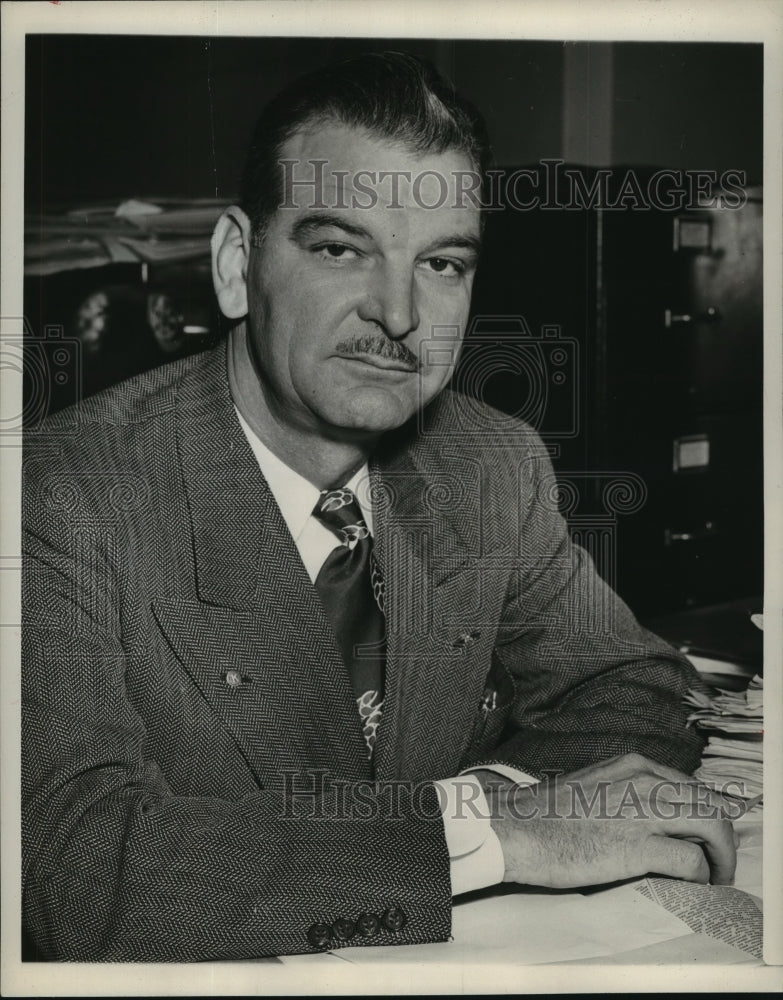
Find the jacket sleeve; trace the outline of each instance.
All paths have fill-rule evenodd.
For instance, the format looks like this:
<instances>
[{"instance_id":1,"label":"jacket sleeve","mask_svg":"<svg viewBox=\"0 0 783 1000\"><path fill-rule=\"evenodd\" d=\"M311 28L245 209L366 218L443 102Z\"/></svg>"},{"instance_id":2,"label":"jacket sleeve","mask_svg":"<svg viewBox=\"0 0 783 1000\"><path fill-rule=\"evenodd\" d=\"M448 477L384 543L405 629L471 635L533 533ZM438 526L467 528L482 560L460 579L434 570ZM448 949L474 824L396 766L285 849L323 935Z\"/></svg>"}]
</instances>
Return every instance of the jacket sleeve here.
<instances>
[{"instance_id":1,"label":"jacket sleeve","mask_svg":"<svg viewBox=\"0 0 783 1000\"><path fill-rule=\"evenodd\" d=\"M435 789L427 783L408 798L388 796L382 785L321 785L317 795L285 796L281 787L226 799L173 795L161 763L150 754L145 724L129 693L123 637L127 615L134 613L117 595L122 589L121 568L112 556L113 540L77 499L66 518L47 517L38 504L26 508L23 544L23 822L23 920L36 945L48 958L84 961L172 961L237 959L315 951L347 945L413 943L446 939L450 933L451 903L448 854Z\"/></svg>"},{"instance_id":2,"label":"jacket sleeve","mask_svg":"<svg viewBox=\"0 0 783 1000\"><path fill-rule=\"evenodd\" d=\"M568 527L557 509L554 472L547 453L534 434L533 447L519 470L522 482L516 567L510 575L493 657L491 687L506 694L495 719L489 718L482 737L471 748L466 763L474 767L504 762L538 778L549 772L569 772L618 754L635 752L689 773L697 767L704 742L699 732L686 726L687 714L682 699L687 689L701 684L690 663L663 640L641 627L627 606L600 577L589 554L569 538Z\"/></svg>"}]
</instances>

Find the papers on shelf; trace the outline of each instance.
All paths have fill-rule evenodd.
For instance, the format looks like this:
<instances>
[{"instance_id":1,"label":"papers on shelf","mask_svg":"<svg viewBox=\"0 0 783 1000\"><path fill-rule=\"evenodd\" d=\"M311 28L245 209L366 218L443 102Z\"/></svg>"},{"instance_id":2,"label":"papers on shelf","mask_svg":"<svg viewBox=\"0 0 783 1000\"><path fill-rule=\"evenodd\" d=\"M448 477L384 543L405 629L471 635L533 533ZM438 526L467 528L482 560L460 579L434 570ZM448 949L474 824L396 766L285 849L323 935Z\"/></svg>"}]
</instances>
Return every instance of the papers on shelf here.
<instances>
[{"instance_id":1,"label":"papers on shelf","mask_svg":"<svg viewBox=\"0 0 783 1000\"><path fill-rule=\"evenodd\" d=\"M716 756L729 757L738 760L762 760L763 752L761 744L753 741L730 739L714 736L709 739L709 751L711 757Z\"/></svg>"},{"instance_id":2,"label":"papers on shelf","mask_svg":"<svg viewBox=\"0 0 783 1000\"><path fill-rule=\"evenodd\" d=\"M132 222L136 217L160 213L164 210L158 205L138 199L132 198L121 203L116 209L114 214L118 217L129 218Z\"/></svg>"},{"instance_id":3,"label":"papers on shelf","mask_svg":"<svg viewBox=\"0 0 783 1000\"><path fill-rule=\"evenodd\" d=\"M741 679L747 679L753 675L754 669L743 664L736 663L703 654L697 654L690 651L688 646L680 647L680 652L684 653L693 666L701 673L719 678L734 677Z\"/></svg>"},{"instance_id":4,"label":"papers on shelf","mask_svg":"<svg viewBox=\"0 0 783 1000\"><path fill-rule=\"evenodd\" d=\"M209 257L209 237L219 216L228 203L225 199L144 199L132 198L122 202L81 207L59 215L38 215L27 217L25 227L25 274L30 275L45 275L78 268L95 267L113 263L157 263L185 261Z\"/></svg>"},{"instance_id":5,"label":"papers on shelf","mask_svg":"<svg viewBox=\"0 0 783 1000\"><path fill-rule=\"evenodd\" d=\"M151 234L178 236L193 236L197 235L210 236L218 219L226 204L220 203L216 205L197 205L178 208L163 209L157 206L149 206L158 210L154 212L140 213L126 216L139 228Z\"/></svg>"},{"instance_id":6,"label":"papers on shelf","mask_svg":"<svg viewBox=\"0 0 783 1000\"><path fill-rule=\"evenodd\" d=\"M120 242L137 256L136 258L149 263L155 263L190 260L202 257L209 252L209 242L205 239L179 239L175 240L139 239L123 238Z\"/></svg>"},{"instance_id":7,"label":"papers on shelf","mask_svg":"<svg viewBox=\"0 0 783 1000\"><path fill-rule=\"evenodd\" d=\"M741 716L761 719L763 715L763 680L759 675L755 675L750 681L746 690L742 692L726 691L719 689L717 694L709 695L695 691L689 691L685 702L693 705L700 710L709 709L722 715Z\"/></svg>"},{"instance_id":8,"label":"papers on shelf","mask_svg":"<svg viewBox=\"0 0 783 1000\"><path fill-rule=\"evenodd\" d=\"M763 794L763 679L757 675L751 680L746 691L737 692L718 689L712 696L699 691L689 691L684 701L695 709L689 717L689 723L711 732L699 768L694 775L710 787L724 789L734 795L748 799Z\"/></svg>"},{"instance_id":9,"label":"papers on shelf","mask_svg":"<svg viewBox=\"0 0 783 1000\"><path fill-rule=\"evenodd\" d=\"M65 238L57 238L42 240L26 239L24 251L24 270L26 274L42 276L68 270L103 266L111 262L111 256L108 250L99 240L86 238L69 239Z\"/></svg>"},{"instance_id":10,"label":"papers on shelf","mask_svg":"<svg viewBox=\"0 0 783 1000\"><path fill-rule=\"evenodd\" d=\"M706 750L700 768L695 773L695 777L708 786L740 798L750 799L763 795L763 775L761 762L741 762L734 759L728 760L724 758L709 757Z\"/></svg>"},{"instance_id":11,"label":"papers on shelf","mask_svg":"<svg viewBox=\"0 0 783 1000\"><path fill-rule=\"evenodd\" d=\"M718 689L717 693L709 695L699 691L689 691L685 698L685 702L696 709L689 717L689 724L694 723L701 728L729 733L761 736L763 732L763 679L757 675L752 678L746 691L737 692Z\"/></svg>"}]
</instances>

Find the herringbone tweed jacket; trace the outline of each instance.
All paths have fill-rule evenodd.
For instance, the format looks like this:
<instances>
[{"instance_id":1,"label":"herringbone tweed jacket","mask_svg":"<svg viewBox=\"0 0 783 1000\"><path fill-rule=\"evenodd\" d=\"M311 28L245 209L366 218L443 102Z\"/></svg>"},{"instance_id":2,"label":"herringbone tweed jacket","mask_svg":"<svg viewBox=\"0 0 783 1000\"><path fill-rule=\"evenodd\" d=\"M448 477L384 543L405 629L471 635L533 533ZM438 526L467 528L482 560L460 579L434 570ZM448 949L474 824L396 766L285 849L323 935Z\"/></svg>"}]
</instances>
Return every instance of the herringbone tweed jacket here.
<instances>
[{"instance_id":1,"label":"herringbone tweed jacket","mask_svg":"<svg viewBox=\"0 0 783 1000\"><path fill-rule=\"evenodd\" d=\"M603 585L583 551L571 545L555 504L551 466L538 437L526 427L447 391L411 426L388 438L372 464L376 550L385 576L388 654L385 708L371 774L348 678L319 600L236 418L228 387L223 347L124 383L57 417L27 441L24 466L23 663L23 908L26 927L48 957L75 960L181 960L234 959L314 950L313 925L329 925L336 946L362 914L371 914L347 943L409 943L447 939L450 929L449 859L432 781L479 762L503 761L538 776L550 767L568 771L621 752L636 751L688 771L697 765L701 742L685 725L680 699L690 680L687 665L665 644L640 628L626 607Z\"/></svg>"}]
</instances>

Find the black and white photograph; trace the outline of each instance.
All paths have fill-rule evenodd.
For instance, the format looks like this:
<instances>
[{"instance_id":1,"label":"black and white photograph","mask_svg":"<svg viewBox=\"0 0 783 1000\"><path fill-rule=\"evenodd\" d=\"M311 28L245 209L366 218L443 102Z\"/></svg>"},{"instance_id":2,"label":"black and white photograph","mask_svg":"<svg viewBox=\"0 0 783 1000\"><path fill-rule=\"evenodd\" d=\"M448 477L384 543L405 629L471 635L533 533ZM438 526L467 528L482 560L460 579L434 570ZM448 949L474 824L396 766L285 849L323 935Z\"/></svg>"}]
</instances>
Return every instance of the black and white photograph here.
<instances>
[{"instance_id":1,"label":"black and white photograph","mask_svg":"<svg viewBox=\"0 0 783 1000\"><path fill-rule=\"evenodd\" d=\"M3 995L215 995L570 992L780 990L781 914L781 406L780 157L783 8L768 4L604 3L509 4L404 3L3 3L2 415Z\"/></svg>"}]
</instances>

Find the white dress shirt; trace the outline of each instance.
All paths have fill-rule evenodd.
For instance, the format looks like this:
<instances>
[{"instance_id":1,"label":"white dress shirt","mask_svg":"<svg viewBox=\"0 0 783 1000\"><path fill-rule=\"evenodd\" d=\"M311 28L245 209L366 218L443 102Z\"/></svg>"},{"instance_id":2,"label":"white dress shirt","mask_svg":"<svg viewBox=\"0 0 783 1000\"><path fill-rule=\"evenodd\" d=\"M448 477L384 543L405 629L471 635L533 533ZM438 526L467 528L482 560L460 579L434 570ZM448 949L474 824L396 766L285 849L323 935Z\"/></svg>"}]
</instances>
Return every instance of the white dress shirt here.
<instances>
[{"instance_id":1,"label":"white dress shirt","mask_svg":"<svg viewBox=\"0 0 783 1000\"><path fill-rule=\"evenodd\" d=\"M456 777L434 782L440 801L446 840L451 862L451 882L453 895L492 885L502 880L505 868L500 842L490 824L489 809L485 794L476 776L465 773ZM294 541L310 578L314 582L329 553L339 544L333 533L311 514L321 491L271 452L236 409L239 421ZM373 514L369 491L369 471L366 463L345 485L354 492L369 530L373 532ZM493 765L491 769L521 784L533 784L535 779L511 767Z\"/></svg>"}]
</instances>

